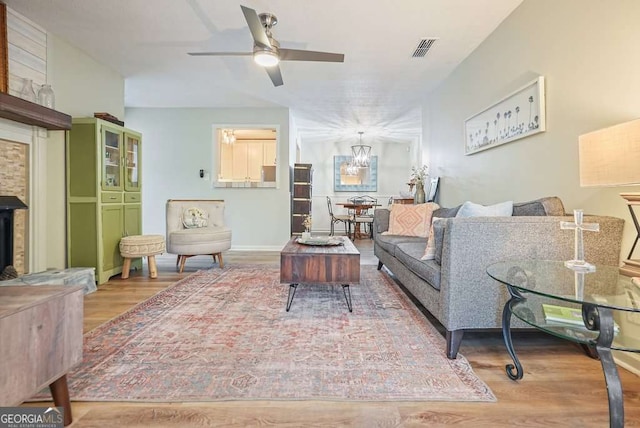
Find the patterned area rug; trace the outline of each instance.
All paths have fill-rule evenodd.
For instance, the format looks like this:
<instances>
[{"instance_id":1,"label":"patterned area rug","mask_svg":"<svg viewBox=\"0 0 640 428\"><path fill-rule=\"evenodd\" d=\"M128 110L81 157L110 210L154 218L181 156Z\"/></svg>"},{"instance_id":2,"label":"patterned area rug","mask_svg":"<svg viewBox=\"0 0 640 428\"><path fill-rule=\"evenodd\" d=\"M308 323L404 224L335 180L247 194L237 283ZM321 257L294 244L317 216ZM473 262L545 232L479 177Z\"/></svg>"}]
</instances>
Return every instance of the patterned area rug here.
<instances>
[{"instance_id":1,"label":"patterned area rug","mask_svg":"<svg viewBox=\"0 0 640 428\"><path fill-rule=\"evenodd\" d=\"M349 314L341 286L299 285L290 313L285 311L288 286L279 282L279 268L261 265L231 266L221 270L199 271L85 335L84 362L67 376L72 400L93 401L155 401L170 402L232 400L320 400L495 401L495 397L486 384L477 377L464 357L453 360L446 359L444 339L389 277L372 266L361 266L361 284L352 286L353 312Z\"/></svg>"}]
</instances>

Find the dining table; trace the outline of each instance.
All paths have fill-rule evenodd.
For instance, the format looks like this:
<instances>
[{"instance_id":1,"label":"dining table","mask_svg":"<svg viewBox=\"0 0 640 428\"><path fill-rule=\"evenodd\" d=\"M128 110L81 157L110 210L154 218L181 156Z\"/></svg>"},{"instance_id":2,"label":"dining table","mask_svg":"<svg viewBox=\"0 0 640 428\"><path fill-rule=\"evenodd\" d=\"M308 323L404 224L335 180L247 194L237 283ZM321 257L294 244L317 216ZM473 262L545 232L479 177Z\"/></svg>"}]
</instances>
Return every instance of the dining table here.
<instances>
[{"instance_id":1,"label":"dining table","mask_svg":"<svg viewBox=\"0 0 640 428\"><path fill-rule=\"evenodd\" d=\"M382 205L377 203L367 202L344 202L340 203L336 203L336 205L341 206L349 210L353 210L354 218L351 223L354 223L354 231L352 236L352 240L362 238L363 234L360 226L361 222L356 222L354 217L362 216L367 213L370 209Z\"/></svg>"}]
</instances>

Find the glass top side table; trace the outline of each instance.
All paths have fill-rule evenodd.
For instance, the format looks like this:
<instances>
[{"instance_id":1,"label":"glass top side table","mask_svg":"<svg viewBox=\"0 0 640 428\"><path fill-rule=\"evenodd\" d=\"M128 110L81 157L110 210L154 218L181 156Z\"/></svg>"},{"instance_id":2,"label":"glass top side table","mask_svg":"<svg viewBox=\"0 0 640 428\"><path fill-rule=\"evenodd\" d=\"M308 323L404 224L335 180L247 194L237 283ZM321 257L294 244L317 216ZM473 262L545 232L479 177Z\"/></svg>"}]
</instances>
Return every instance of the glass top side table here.
<instances>
[{"instance_id":1,"label":"glass top side table","mask_svg":"<svg viewBox=\"0 0 640 428\"><path fill-rule=\"evenodd\" d=\"M511 297L503 308L502 330L506 348L514 363L506 366L507 375L513 380L523 379L523 370L513 347L510 328L512 315L535 328L564 339L578 343L594 351L600 360L604 373L608 393L610 422L611 427L624 427L624 405L622 389L617 369L611 351L616 350L640 353L640 341L619 328L614 321L614 312L640 320L640 286L633 284L630 278L619 275L619 268L614 266L596 266L596 271L588 273L576 272L564 266L563 261L533 260L500 261L487 267L487 273L493 278L506 285ZM544 304L567 307L581 312L583 325L573 325L565 323L556 323L546 320L543 308Z\"/></svg>"}]
</instances>

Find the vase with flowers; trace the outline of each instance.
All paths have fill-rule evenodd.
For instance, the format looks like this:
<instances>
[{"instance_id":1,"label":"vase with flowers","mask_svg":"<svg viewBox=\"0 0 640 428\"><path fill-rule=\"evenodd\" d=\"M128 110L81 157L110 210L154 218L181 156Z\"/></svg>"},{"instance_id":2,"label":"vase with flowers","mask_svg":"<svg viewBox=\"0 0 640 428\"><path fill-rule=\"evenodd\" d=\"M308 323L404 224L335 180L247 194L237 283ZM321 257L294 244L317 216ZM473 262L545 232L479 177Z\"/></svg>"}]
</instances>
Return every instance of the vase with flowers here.
<instances>
[{"instance_id":1,"label":"vase with flowers","mask_svg":"<svg viewBox=\"0 0 640 428\"><path fill-rule=\"evenodd\" d=\"M421 204L426 202L426 197L424 187L425 182L428 180L428 168L425 164L419 168L415 167L416 166L412 167L410 178L410 182L415 184L416 189L414 197L414 204Z\"/></svg>"},{"instance_id":2,"label":"vase with flowers","mask_svg":"<svg viewBox=\"0 0 640 428\"><path fill-rule=\"evenodd\" d=\"M305 215L304 218L303 223L302 223L305 228L305 232L302 232L302 238L303 240L310 239L311 237L311 232L310 232L312 224L312 219L311 215Z\"/></svg>"}]
</instances>

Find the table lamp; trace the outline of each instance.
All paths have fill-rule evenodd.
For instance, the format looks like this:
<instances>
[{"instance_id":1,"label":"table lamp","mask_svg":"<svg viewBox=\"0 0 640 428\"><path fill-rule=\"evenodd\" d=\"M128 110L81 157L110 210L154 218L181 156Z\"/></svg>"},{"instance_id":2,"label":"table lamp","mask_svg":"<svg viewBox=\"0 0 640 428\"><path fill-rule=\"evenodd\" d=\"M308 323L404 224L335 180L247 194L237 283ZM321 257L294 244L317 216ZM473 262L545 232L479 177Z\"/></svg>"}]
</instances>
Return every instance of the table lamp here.
<instances>
[{"instance_id":1,"label":"table lamp","mask_svg":"<svg viewBox=\"0 0 640 428\"><path fill-rule=\"evenodd\" d=\"M640 185L640 118L632 121L595 131L579 136L579 155L580 183L581 187L596 186L617 186ZM640 193L620 193L621 197L626 200L636 231L636 237L629 253L621 269L621 273L632 276L640 276L640 260L632 258L636 245L640 239L640 225L634 211L635 207L640 206Z\"/></svg>"}]
</instances>

